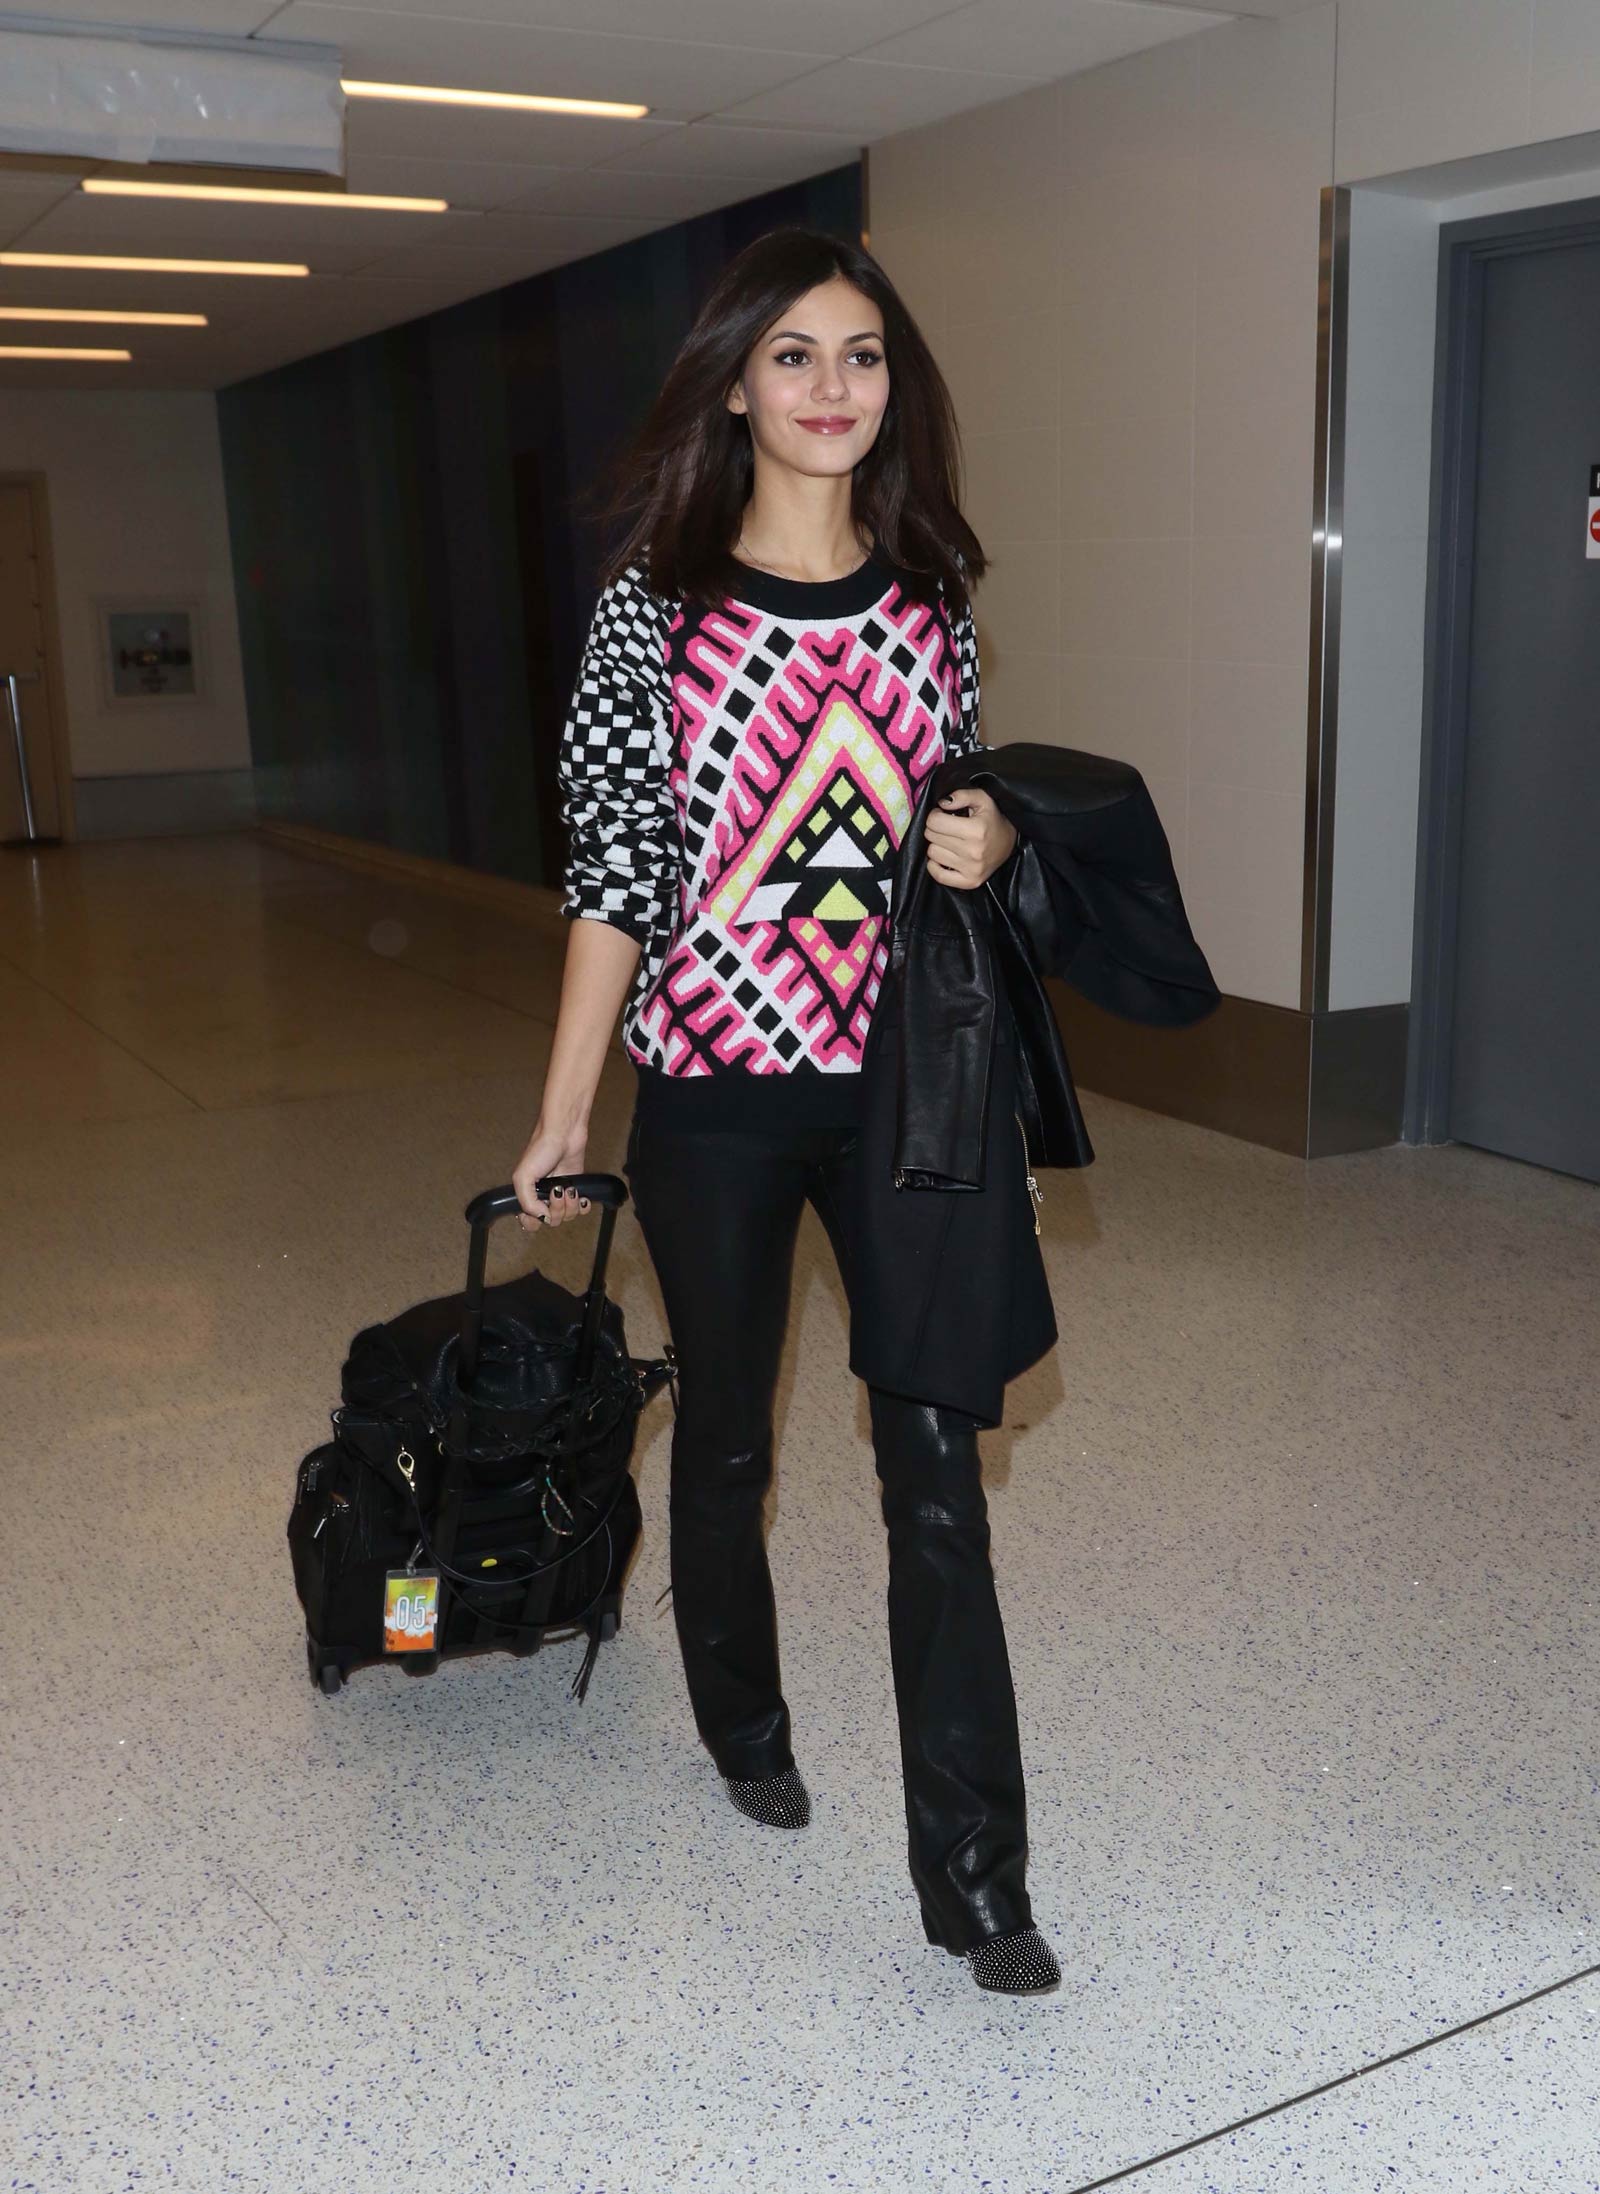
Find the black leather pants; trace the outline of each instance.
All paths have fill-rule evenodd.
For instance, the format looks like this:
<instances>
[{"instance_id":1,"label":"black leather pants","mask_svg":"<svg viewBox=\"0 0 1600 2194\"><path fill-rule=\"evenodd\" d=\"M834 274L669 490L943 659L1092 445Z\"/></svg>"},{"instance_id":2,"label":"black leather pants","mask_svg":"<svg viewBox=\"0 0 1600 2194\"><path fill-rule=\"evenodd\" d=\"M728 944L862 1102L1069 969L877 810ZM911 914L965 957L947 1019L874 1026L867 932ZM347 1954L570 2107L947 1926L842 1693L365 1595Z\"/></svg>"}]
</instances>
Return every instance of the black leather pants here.
<instances>
[{"instance_id":1,"label":"black leather pants","mask_svg":"<svg viewBox=\"0 0 1600 2194\"><path fill-rule=\"evenodd\" d=\"M774 1393L787 1320L793 1253L803 1204L810 1200L827 1230L848 1291L851 1283L855 1133L833 1130L687 1131L635 1118L625 1163L681 1368L669 1491L673 1604L691 1704L699 1731L722 1774L760 1779L793 1765L788 1711L780 1687L774 1599L763 1534L763 1505L772 1474ZM911 1870L929 1939L955 1951L1032 1923L1025 1883L1025 1801L1013 1687L989 1554L989 1533L974 1419L870 1387L871 1424L889 1546L888 1625L901 1740Z\"/></svg>"}]
</instances>

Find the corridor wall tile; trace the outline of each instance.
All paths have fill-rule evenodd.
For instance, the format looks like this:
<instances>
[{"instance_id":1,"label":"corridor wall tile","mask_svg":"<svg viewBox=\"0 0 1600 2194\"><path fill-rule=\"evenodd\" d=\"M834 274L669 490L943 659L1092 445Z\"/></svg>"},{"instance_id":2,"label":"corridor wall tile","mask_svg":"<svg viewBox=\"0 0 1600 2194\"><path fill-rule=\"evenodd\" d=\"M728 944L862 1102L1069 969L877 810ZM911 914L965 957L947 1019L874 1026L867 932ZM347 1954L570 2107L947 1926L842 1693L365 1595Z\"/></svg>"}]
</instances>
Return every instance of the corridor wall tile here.
<instances>
[{"instance_id":1,"label":"corridor wall tile","mask_svg":"<svg viewBox=\"0 0 1600 2194\"><path fill-rule=\"evenodd\" d=\"M1057 434L1052 430L987 433L966 436L967 509L979 537L1009 538L1014 541L1053 541L1059 537L1060 512Z\"/></svg>"},{"instance_id":2,"label":"corridor wall tile","mask_svg":"<svg viewBox=\"0 0 1600 2194\"><path fill-rule=\"evenodd\" d=\"M1186 536L1063 542L1061 565L1061 647L1068 654L1101 654L1184 661L1190 652L1189 610L1191 546Z\"/></svg>"},{"instance_id":3,"label":"corridor wall tile","mask_svg":"<svg viewBox=\"0 0 1600 2194\"><path fill-rule=\"evenodd\" d=\"M1340 0L1338 31L1338 88L1340 109L1350 114L1499 97L1511 106L1525 94L1532 33L1533 0Z\"/></svg>"},{"instance_id":4,"label":"corridor wall tile","mask_svg":"<svg viewBox=\"0 0 1600 2194\"><path fill-rule=\"evenodd\" d=\"M1338 179L1347 182L1524 143L1530 135L1530 78L1534 17L1533 0L1340 0L1335 162Z\"/></svg>"},{"instance_id":5,"label":"corridor wall tile","mask_svg":"<svg viewBox=\"0 0 1600 2194\"><path fill-rule=\"evenodd\" d=\"M1298 530L1309 538L1314 471L1314 384L1312 388L1250 389L1215 394L1197 408L1196 521L1207 532L1288 535Z\"/></svg>"},{"instance_id":6,"label":"corridor wall tile","mask_svg":"<svg viewBox=\"0 0 1600 2194\"><path fill-rule=\"evenodd\" d=\"M978 599L976 619L983 658L982 681L982 733L985 744L996 745L1013 741L1058 741L1061 733L1062 660L1057 652L1028 652L990 646L982 595Z\"/></svg>"},{"instance_id":7,"label":"corridor wall tile","mask_svg":"<svg viewBox=\"0 0 1600 2194\"><path fill-rule=\"evenodd\" d=\"M1061 226L1055 217L1055 187L1060 155L1060 101L1058 88L1052 85L953 117L945 126L946 147L944 243L949 255L949 311L952 322L1013 318L1052 308L1058 303L1062 250Z\"/></svg>"},{"instance_id":8,"label":"corridor wall tile","mask_svg":"<svg viewBox=\"0 0 1600 2194\"><path fill-rule=\"evenodd\" d=\"M1309 524L1300 524L1279 535L1197 534L1193 546L1191 613L1195 658L1293 663L1304 675L1309 624L1311 553Z\"/></svg>"},{"instance_id":9,"label":"corridor wall tile","mask_svg":"<svg viewBox=\"0 0 1600 2194\"><path fill-rule=\"evenodd\" d=\"M1061 735L1063 744L1133 763L1149 783L1158 778L1187 790L1190 667L1184 660L1098 654L1063 654L1062 659Z\"/></svg>"},{"instance_id":10,"label":"corridor wall tile","mask_svg":"<svg viewBox=\"0 0 1600 2194\"><path fill-rule=\"evenodd\" d=\"M1291 1008L1298 1006L1300 973L1299 897L1301 888L1304 796L1205 783L1191 776L1188 806L1188 865L1183 884L1187 911L1219 986L1226 993Z\"/></svg>"},{"instance_id":11,"label":"corridor wall tile","mask_svg":"<svg viewBox=\"0 0 1600 2194\"><path fill-rule=\"evenodd\" d=\"M1304 792L1307 677L1303 665L1267 662L1196 660L1192 666L1189 759L1195 784L1252 788L1291 798Z\"/></svg>"},{"instance_id":12,"label":"corridor wall tile","mask_svg":"<svg viewBox=\"0 0 1600 2194\"><path fill-rule=\"evenodd\" d=\"M867 168L867 218L871 245L926 335L942 331L949 311L950 259L945 244L945 179L948 160L946 128L939 126L905 133L869 150Z\"/></svg>"},{"instance_id":13,"label":"corridor wall tile","mask_svg":"<svg viewBox=\"0 0 1600 2194\"><path fill-rule=\"evenodd\" d=\"M1061 312L1050 310L978 322L957 320L942 330L936 345L937 358L949 384L963 435L1001 431L1055 431L1059 399L1063 329Z\"/></svg>"},{"instance_id":14,"label":"corridor wall tile","mask_svg":"<svg viewBox=\"0 0 1600 2194\"><path fill-rule=\"evenodd\" d=\"M1589 0L1534 0L1532 39L1529 133L1533 139L1570 135L1600 129L1600 10Z\"/></svg>"},{"instance_id":15,"label":"corridor wall tile","mask_svg":"<svg viewBox=\"0 0 1600 2194\"><path fill-rule=\"evenodd\" d=\"M998 651L1051 652L1057 645L1061 547L1056 540L1015 542L984 536L984 546L992 561L979 594L989 645Z\"/></svg>"},{"instance_id":16,"label":"corridor wall tile","mask_svg":"<svg viewBox=\"0 0 1600 2194\"><path fill-rule=\"evenodd\" d=\"M1136 386L1116 393L1111 359L1089 361L1094 380L1086 387L1081 354L1072 353L1066 362L1061 439L1061 507L1063 540L1076 541L1124 537L1187 536L1194 521L1193 479L1194 429L1192 406L1182 395L1162 393L1152 404L1140 405ZM1106 394L1097 402L1090 389L1105 386Z\"/></svg>"}]
</instances>

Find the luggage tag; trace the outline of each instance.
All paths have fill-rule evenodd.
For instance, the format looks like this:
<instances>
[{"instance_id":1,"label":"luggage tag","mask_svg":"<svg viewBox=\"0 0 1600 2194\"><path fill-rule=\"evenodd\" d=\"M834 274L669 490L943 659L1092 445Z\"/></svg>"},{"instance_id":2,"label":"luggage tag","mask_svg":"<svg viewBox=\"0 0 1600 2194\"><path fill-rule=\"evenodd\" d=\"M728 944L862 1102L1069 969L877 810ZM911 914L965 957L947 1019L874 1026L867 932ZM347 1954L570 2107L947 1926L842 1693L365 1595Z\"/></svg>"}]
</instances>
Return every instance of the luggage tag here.
<instances>
[{"instance_id":1,"label":"luggage tag","mask_svg":"<svg viewBox=\"0 0 1600 2194\"><path fill-rule=\"evenodd\" d=\"M387 1571L383 1632L384 1653L429 1652L436 1650L440 1578L438 1572L407 1569Z\"/></svg>"}]
</instances>

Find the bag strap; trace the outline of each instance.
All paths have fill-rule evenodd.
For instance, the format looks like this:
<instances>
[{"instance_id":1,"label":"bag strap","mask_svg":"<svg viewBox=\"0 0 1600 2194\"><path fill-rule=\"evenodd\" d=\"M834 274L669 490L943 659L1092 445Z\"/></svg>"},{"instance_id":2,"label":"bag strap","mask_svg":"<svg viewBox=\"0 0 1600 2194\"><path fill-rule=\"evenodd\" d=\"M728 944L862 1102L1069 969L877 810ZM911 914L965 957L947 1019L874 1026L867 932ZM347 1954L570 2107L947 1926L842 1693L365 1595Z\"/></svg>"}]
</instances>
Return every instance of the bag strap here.
<instances>
[{"instance_id":1,"label":"bag strap","mask_svg":"<svg viewBox=\"0 0 1600 2194\"><path fill-rule=\"evenodd\" d=\"M481 1586L483 1576L454 1568L436 1549L415 1485L415 1458L406 1444L407 1430L401 1421L381 1412L360 1412L398 1433L396 1456L392 1464L376 1460L344 1434L341 1420L351 1412L341 1407L330 1414L341 1447L407 1501L418 1539L431 1564L455 1582ZM496 1584L525 1584L570 1560L604 1530L622 1495L622 1481L628 1474L624 1469L609 1501L593 1526L554 1557L517 1572L497 1571Z\"/></svg>"}]
</instances>

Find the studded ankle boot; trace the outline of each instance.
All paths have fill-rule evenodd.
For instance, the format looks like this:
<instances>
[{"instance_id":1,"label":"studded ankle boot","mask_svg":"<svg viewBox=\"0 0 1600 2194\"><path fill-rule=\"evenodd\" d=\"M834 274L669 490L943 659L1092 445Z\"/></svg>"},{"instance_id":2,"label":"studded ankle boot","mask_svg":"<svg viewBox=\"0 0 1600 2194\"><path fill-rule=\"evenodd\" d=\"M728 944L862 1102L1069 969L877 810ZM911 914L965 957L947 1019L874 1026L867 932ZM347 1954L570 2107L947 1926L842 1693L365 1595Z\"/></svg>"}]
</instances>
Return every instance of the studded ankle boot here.
<instances>
[{"instance_id":1,"label":"studded ankle boot","mask_svg":"<svg viewBox=\"0 0 1600 2194\"><path fill-rule=\"evenodd\" d=\"M809 1795L797 1769L791 1768L775 1776L758 1779L723 1778L729 1797L738 1811L761 1824L781 1828L800 1828L808 1825L811 1815Z\"/></svg>"},{"instance_id":2,"label":"studded ankle boot","mask_svg":"<svg viewBox=\"0 0 1600 2194\"><path fill-rule=\"evenodd\" d=\"M1061 1975L1059 1965L1049 1943L1035 1927L986 1939L966 1953L968 1966L977 1985L987 1991L1010 1994L1038 1994L1060 1985Z\"/></svg>"}]
</instances>

